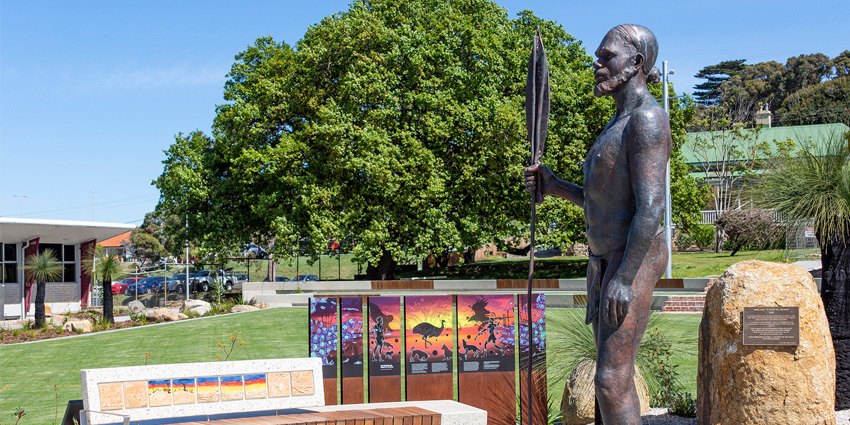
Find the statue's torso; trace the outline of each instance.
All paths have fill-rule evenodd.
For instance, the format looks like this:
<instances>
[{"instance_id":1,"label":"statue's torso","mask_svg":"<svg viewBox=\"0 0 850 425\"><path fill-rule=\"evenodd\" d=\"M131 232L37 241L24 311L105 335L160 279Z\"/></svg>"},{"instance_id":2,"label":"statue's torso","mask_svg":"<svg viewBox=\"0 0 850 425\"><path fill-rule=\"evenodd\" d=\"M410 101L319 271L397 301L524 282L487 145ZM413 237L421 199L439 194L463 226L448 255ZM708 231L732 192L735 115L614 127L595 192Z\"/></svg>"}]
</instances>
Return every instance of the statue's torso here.
<instances>
[{"instance_id":1,"label":"statue's torso","mask_svg":"<svg viewBox=\"0 0 850 425\"><path fill-rule=\"evenodd\" d=\"M615 117L602 132L590 149L584 165L584 191L585 197L584 208L588 241L591 252L596 255L604 255L624 248L628 237L628 233L635 210L635 199L631 184L628 150L627 130L629 115Z\"/></svg>"}]
</instances>

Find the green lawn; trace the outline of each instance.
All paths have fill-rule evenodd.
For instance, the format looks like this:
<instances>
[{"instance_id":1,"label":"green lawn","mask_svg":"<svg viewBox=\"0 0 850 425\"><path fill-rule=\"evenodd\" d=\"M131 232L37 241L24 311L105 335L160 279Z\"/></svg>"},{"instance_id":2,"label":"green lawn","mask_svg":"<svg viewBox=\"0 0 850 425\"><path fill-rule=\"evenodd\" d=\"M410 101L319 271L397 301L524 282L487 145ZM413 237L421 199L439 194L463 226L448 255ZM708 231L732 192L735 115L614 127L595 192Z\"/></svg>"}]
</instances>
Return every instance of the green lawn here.
<instances>
[{"instance_id":1,"label":"green lawn","mask_svg":"<svg viewBox=\"0 0 850 425\"><path fill-rule=\"evenodd\" d=\"M728 253L673 253L673 277L678 278L699 278L722 274L725 269L737 262L754 259L779 262L784 261L784 250L770 250L766 251L741 251L731 258ZM528 279L528 259L521 258L517 259L493 258L459 266L453 266L442 268L433 268L415 272L403 273L402 277L429 276L446 276L451 279ZM535 259L535 278L544 279L574 279L586 277L587 257L557 257L554 258Z\"/></svg>"},{"instance_id":2,"label":"green lawn","mask_svg":"<svg viewBox=\"0 0 850 425\"><path fill-rule=\"evenodd\" d=\"M8 389L0 394L0 424L8 422L13 411L19 407L27 412L20 424L52 424L55 409L54 384L58 387L59 415L63 413L68 400L81 398L80 369L141 365L145 364L145 354L150 353L148 364L199 362L215 362L220 349L216 344L228 342L234 330L245 345L235 348L231 360L304 357L308 355L307 308L280 308L240 314L228 315L77 337L43 341L38 343L0 346L0 388L8 384ZM673 362L679 364L680 379L688 391L695 393L697 336L700 315L665 315L673 324L665 328L675 342ZM549 393L560 399L564 382L551 379ZM550 345L548 349L550 362L557 357L558 348ZM553 314L562 314L557 310L549 310ZM558 330L549 328L550 334Z\"/></svg>"}]
</instances>

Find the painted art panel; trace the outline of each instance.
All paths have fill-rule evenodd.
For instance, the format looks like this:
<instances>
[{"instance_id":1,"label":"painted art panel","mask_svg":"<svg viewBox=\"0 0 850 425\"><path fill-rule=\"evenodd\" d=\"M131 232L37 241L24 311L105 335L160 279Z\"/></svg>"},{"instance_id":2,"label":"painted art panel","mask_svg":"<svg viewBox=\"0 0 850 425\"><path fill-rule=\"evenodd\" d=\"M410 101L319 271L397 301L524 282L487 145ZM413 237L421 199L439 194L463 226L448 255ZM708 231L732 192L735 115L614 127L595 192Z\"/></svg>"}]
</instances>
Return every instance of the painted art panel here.
<instances>
[{"instance_id":1,"label":"painted art panel","mask_svg":"<svg viewBox=\"0 0 850 425\"><path fill-rule=\"evenodd\" d=\"M538 367L545 369L546 344L545 301L545 294L532 294L532 343L534 347L534 354L533 363ZM527 302L527 294L520 294L518 298L519 326L518 333L520 357L520 368L524 370L529 349Z\"/></svg>"},{"instance_id":2,"label":"painted art panel","mask_svg":"<svg viewBox=\"0 0 850 425\"><path fill-rule=\"evenodd\" d=\"M173 399L175 405L182 404L194 404L197 400L197 396L194 378L188 378L184 379L175 379L172 381Z\"/></svg>"},{"instance_id":3,"label":"painted art panel","mask_svg":"<svg viewBox=\"0 0 850 425\"><path fill-rule=\"evenodd\" d=\"M268 397L267 379L265 374L251 374L249 375L244 375L245 395L245 399L261 399Z\"/></svg>"},{"instance_id":4,"label":"painted art panel","mask_svg":"<svg viewBox=\"0 0 850 425\"><path fill-rule=\"evenodd\" d=\"M170 380L152 380L148 382L148 388L149 406L152 407L172 405L171 382Z\"/></svg>"},{"instance_id":5,"label":"painted art panel","mask_svg":"<svg viewBox=\"0 0 850 425\"><path fill-rule=\"evenodd\" d=\"M244 393L243 378L240 374L236 376L224 376L220 378L221 394L221 401L238 400L244 400Z\"/></svg>"},{"instance_id":6,"label":"painted art panel","mask_svg":"<svg viewBox=\"0 0 850 425\"><path fill-rule=\"evenodd\" d=\"M220 401L220 394L219 377L201 377L196 379L196 384L198 400L199 403L214 402Z\"/></svg>"},{"instance_id":7,"label":"painted art panel","mask_svg":"<svg viewBox=\"0 0 850 425\"><path fill-rule=\"evenodd\" d=\"M340 323L341 345L341 365L343 377L363 377L363 297L343 297L341 300L341 319Z\"/></svg>"},{"instance_id":8,"label":"painted art panel","mask_svg":"<svg viewBox=\"0 0 850 425\"><path fill-rule=\"evenodd\" d=\"M452 295L443 296L405 296L406 349L405 353L406 369L407 375L452 373L453 329Z\"/></svg>"},{"instance_id":9,"label":"painted art panel","mask_svg":"<svg viewBox=\"0 0 850 425\"><path fill-rule=\"evenodd\" d=\"M515 370L515 339L514 296L510 294L501 295L457 295L458 323L458 362L459 373L488 372L511 372Z\"/></svg>"},{"instance_id":10,"label":"painted art panel","mask_svg":"<svg viewBox=\"0 0 850 425\"><path fill-rule=\"evenodd\" d=\"M339 335L338 330L338 314L337 312L338 302L336 298L310 298L310 305L309 323L310 333L310 357L318 357L322 359L324 379L336 378L337 351Z\"/></svg>"},{"instance_id":11,"label":"painted art panel","mask_svg":"<svg viewBox=\"0 0 850 425\"><path fill-rule=\"evenodd\" d=\"M402 347L400 338L401 328L401 297L369 297L368 302L369 326L369 351L370 367L369 372L371 376L400 376L401 372L400 363Z\"/></svg>"}]
</instances>

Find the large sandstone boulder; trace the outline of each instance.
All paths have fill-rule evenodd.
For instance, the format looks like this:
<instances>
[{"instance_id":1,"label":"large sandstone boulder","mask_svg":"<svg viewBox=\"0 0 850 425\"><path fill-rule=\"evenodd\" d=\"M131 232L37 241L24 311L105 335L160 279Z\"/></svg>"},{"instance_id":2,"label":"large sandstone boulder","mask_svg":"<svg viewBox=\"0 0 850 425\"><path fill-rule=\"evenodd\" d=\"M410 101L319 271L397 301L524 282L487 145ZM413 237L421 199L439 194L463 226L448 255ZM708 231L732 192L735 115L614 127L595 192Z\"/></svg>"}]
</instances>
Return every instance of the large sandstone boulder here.
<instances>
[{"instance_id":1,"label":"large sandstone boulder","mask_svg":"<svg viewBox=\"0 0 850 425\"><path fill-rule=\"evenodd\" d=\"M239 305L235 305L231 308L231 312L233 313L250 311L254 311L259 310L259 309L260 308L249 305L245 305L237 304Z\"/></svg>"},{"instance_id":2,"label":"large sandstone boulder","mask_svg":"<svg viewBox=\"0 0 850 425\"><path fill-rule=\"evenodd\" d=\"M147 320L162 321L178 321L179 319L178 313L173 310L169 308L159 308L147 311L146 316Z\"/></svg>"},{"instance_id":3,"label":"large sandstone boulder","mask_svg":"<svg viewBox=\"0 0 850 425\"><path fill-rule=\"evenodd\" d=\"M834 401L835 375L835 356L823 305L811 275L798 266L756 261L746 261L732 265L708 291L699 337L697 418L700 425L735 424L835 424ZM742 318L744 307L790 307L799 306L800 320L800 346L743 345Z\"/></svg>"},{"instance_id":4,"label":"large sandstone boulder","mask_svg":"<svg viewBox=\"0 0 850 425\"><path fill-rule=\"evenodd\" d=\"M132 313L135 314L139 314L145 311L145 305L141 302L137 300L134 300L129 302L127 306Z\"/></svg>"},{"instance_id":5,"label":"large sandstone boulder","mask_svg":"<svg viewBox=\"0 0 850 425\"><path fill-rule=\"evenodd\" d=\"M197 314L201 316L206 315L211 309L211 303L201 300L192 300L188 300L183 304L182 308L182 312L187 313L192 313Z\"/></svg>"},{"instance_id":6,"label":"large sandstone boulder","mask_svg":"<svg viewBox=\"0 0 850 425\"><path fill-rule=\"evenodd\" d=\"M93 329L93 322L87 319L73 320L75 319L70 319L63 324L63 331L68 332L90 333Z\"/></svg>"},{"instance_id":7,"label":"large sandstone boulder","mask_svg":"<svg viewBox=\"0 0 850 425\"><path fill-rule=\"evenodd\" d=\"M582 425L594 422L595 394L594 376L596 369L596 361L589 359L585 359L580 362L570 375L565 387L561 404L563 423L567 425ZM649 394L647 384L636 366L634 379L640 404L641 414L647 413L650 409L649 402Z\"/></svg>"}]
</instances>

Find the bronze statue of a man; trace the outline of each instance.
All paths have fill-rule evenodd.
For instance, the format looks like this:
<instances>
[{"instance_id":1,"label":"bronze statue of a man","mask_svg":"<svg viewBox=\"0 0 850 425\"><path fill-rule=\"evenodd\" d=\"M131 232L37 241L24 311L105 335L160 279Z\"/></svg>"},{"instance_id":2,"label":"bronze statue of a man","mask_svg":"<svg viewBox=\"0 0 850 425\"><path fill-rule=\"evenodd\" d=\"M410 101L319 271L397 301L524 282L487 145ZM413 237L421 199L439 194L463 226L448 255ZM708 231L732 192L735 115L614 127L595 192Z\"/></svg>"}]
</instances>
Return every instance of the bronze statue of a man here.
<instances>
[{"instance_id":1,"label":"bronze statue of a man","mask_svg":"<svg viewBox=\"0 0 850 425\"><path fill-rule=\"evenodd\" d=\"M588 270L588 304L586 322L592 324L597 346L597 367L594 381L598 406L597 416L606 424L640 424L640 408L633 378L635 356L648 322L653 289L667 265L666 244L660 225L663 211L666 165L671 153L672 144L667 115L647 89L647 83L659 82L660 72L654 66L657 55L657 40L651 31L640 25L620 25L608 31L595 53L595 96L611 95L616 103L616 113L589 150L584 166L584 187L559 179L545 166L535 165L525 170L525 183L527 191L562 197L583 208L590 255Z\"/></svg>"}]
</instances>

